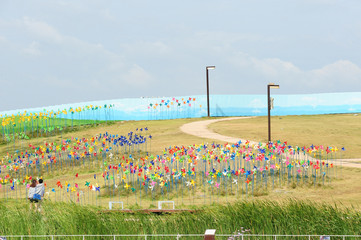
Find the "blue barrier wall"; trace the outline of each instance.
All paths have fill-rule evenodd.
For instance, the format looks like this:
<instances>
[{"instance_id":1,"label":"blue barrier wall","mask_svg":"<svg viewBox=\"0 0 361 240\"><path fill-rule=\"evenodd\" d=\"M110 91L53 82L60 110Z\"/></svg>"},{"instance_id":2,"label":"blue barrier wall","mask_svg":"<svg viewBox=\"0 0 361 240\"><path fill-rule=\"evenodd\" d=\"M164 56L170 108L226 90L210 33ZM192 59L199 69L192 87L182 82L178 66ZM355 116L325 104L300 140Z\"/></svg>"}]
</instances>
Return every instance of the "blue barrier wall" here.
<instances>
[{"instance_id":1,"label":"blue barrier wall","mask_svg":"<svg viewBox=\"0 0 361 240\"><path fill-rule=\"evenodd\" d=\"M113 107L107 110L99 110L95 113L88 111L82 113L82 119L91 119L104 120L105 118L113 120L154 120L163 119L186 118L203 117L207 115L207 100L206 95L199 95L195 96L166 97L160 98L130 98L69 104L29 109L24 109L2 112L0 114L5 115L16 114L25 110L29 112L55 111L72 108L94 105L102 106L112 104ZM295 95L271 95L274 99L274 108L271 115L296 115L319 114L350 113L356 113L361 112L361 92L353 93L331 93L317 94ZM260 116L267 115L267 95L210 95L210 106L211 116Z\"/></svg>"}]
</instances>

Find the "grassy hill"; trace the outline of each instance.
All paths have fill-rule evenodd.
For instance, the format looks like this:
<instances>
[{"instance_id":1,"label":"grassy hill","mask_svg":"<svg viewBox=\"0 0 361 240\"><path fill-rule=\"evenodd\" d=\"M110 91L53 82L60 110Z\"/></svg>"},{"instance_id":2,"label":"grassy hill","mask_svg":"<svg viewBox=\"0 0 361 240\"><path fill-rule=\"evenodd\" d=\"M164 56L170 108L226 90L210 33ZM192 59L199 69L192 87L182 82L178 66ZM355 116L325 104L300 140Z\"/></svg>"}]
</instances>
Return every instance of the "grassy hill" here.
<instances>
[{"instance_id":1,"label":"grassy hill","mask_svg":"<svg viewBox=\"0 0 361 240\"><path fill-rule=\"evenodd\" d=\"M269 189L261 194L245 199L219 197L215 203L208 202L206 207L201 196L194 201L182 206L181 199L172 197L178 206L202 210L194 214L185 213L161 216L143 214L103 213L99 206L86 206L76 203L45 201L42 214L30 211L27 201L4 200L0 198L0 235L21 234L102 234L117 233L121 234L150 233L203 233L206 228L216 228L218 233L231 233L243 227L251 229L252 234L361 234L360 223L359 200L361 196L361 189L358 183L361 179L361 169L353 168L339 168L338 178L326 186L297 186L287 185L273 190ZM342 157L359 157L359 144L356 139L360 136L361 118L354 115L322 115L320 116L294 116L274 117L272 121L273 139L277 139L301 146L315 144L343 147L348 149ZM182 133L179 128L183 124L203 119L179 119L173 120L116 122L110 125L103 123L92 126L74 128L74 131L47 137L39 137L29 140L23 139L11 144L0 145L0 158L15 149L22 150L28 145L44 145L44 142L56 142L74 137L81 138L89 138L100 133L125 134L138 128L148 127L148 134L154 136L148 149L151 154L161 154L165 147L172 145L189 145L215 141L210 139L204 139ZM222 122L211 125L210 128L221 134L259 141L266 141L267 133L266 117ZM61 171L43 176L48 183L63 182L74 178L74 173L79 173L79 179L86 181L92 179L94 173L101 174L98 168L67 167ZM132 208L144 208L155 207L156 203L146 199L139 207L130 196L128 205ZM103 207L107 205L108 199L99 199L103 201Z\"/></svg>"}]
</instances>

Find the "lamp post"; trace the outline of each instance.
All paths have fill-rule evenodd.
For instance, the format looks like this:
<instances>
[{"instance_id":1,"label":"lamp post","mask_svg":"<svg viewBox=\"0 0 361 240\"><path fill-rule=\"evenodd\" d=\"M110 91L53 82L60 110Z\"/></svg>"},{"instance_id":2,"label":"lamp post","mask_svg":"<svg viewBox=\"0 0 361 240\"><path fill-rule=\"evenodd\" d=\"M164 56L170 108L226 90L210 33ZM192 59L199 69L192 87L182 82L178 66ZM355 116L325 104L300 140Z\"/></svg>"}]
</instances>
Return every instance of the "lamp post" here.
<instances>
[{"instance_id":1,"label":"lamp post","mask_svg":"<svg viewBox=\"0 0 361 240\"><path fill-rule=\"evenodd\" d=\"M274 83L269 83L267 86L267 91L268 97L267 95L268 105L268 142L271 142L271 121L270 116L271 106L270 89L273 88L278 89L279 87L279 85L275 85Z\"/></svg>"},{"instance_id":2,"label":"lamp post","mask_svg":"<svg viewBox=\"0 0 361 240\"><path fill-rule=\"evenodd\" d=\"M207 66L206 69L206 76L207 92L207 114L209 118L210 116L210 111L209 96L209 77L208 70L211 69L215 69L215 66Z\"/></svg>"}]
</instances>

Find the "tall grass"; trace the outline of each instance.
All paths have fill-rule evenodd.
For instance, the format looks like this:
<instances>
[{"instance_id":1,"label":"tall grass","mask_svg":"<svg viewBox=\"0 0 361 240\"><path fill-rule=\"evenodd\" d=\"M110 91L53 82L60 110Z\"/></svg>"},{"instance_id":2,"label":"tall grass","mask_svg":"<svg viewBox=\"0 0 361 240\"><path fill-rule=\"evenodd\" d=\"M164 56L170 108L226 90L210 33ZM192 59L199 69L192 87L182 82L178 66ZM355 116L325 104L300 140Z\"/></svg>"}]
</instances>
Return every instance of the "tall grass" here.
<instances>
[{"instance_id":1,"label":"tall grass","mask_svg":"<svg viewBox=\"0 0 361 240\"><path fill-rule=\"evenodd\" d=\"M99 208L60 203L45 203L41 213L31 211L26 202L9 204L0 203L0 235L26 235L67 234L71 235L80 234L158 234L195 233L202 234L207 229L212 228L217 229L217 233L229 234L242 227L250 229L252 234L327 234L331 235L352 234L361 234L361 213L353 209L341 209L331 205L297 201L290 201L282 203L261 201L249 202L244 201L223 206L219 205L214 205L193 213L184 212L184 213L160 215L139 213L103 212Z\"/></svg>"}]
</instances>

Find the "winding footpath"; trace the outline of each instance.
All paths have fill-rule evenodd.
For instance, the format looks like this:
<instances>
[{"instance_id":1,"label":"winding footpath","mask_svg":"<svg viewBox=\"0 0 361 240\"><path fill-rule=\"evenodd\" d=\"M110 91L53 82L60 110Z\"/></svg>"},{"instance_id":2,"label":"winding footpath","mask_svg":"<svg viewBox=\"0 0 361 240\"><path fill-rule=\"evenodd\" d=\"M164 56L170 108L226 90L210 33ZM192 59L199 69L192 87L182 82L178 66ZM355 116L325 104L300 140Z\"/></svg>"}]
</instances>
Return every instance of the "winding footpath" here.
<instances>
[{"instance_id":1,"label":"winding footpath","mask_svg":"<svg viewBox=\"0 0 361 240\"><path fill-rule=\"evenodd\" d=\"M223 121L228 121L235 120L253 118L251 117L232 117L230 118L226 118L207 120L197 121L185 124L180 127L180 130L185 133L191 135L196 136L201 138L205 138L218 140L230 143L236 143L240 141L244 142L248 141L246 139L238 138L227 136L222 135L214 132L208 129L208 125L218 122ZM361 168L361 159L359 158L357 159L336 159L337 164L344 167L348 167ZM250 144L254 145L259 143L258 142L250 141L248 140Z\"/></svg>"}]
</instances>

